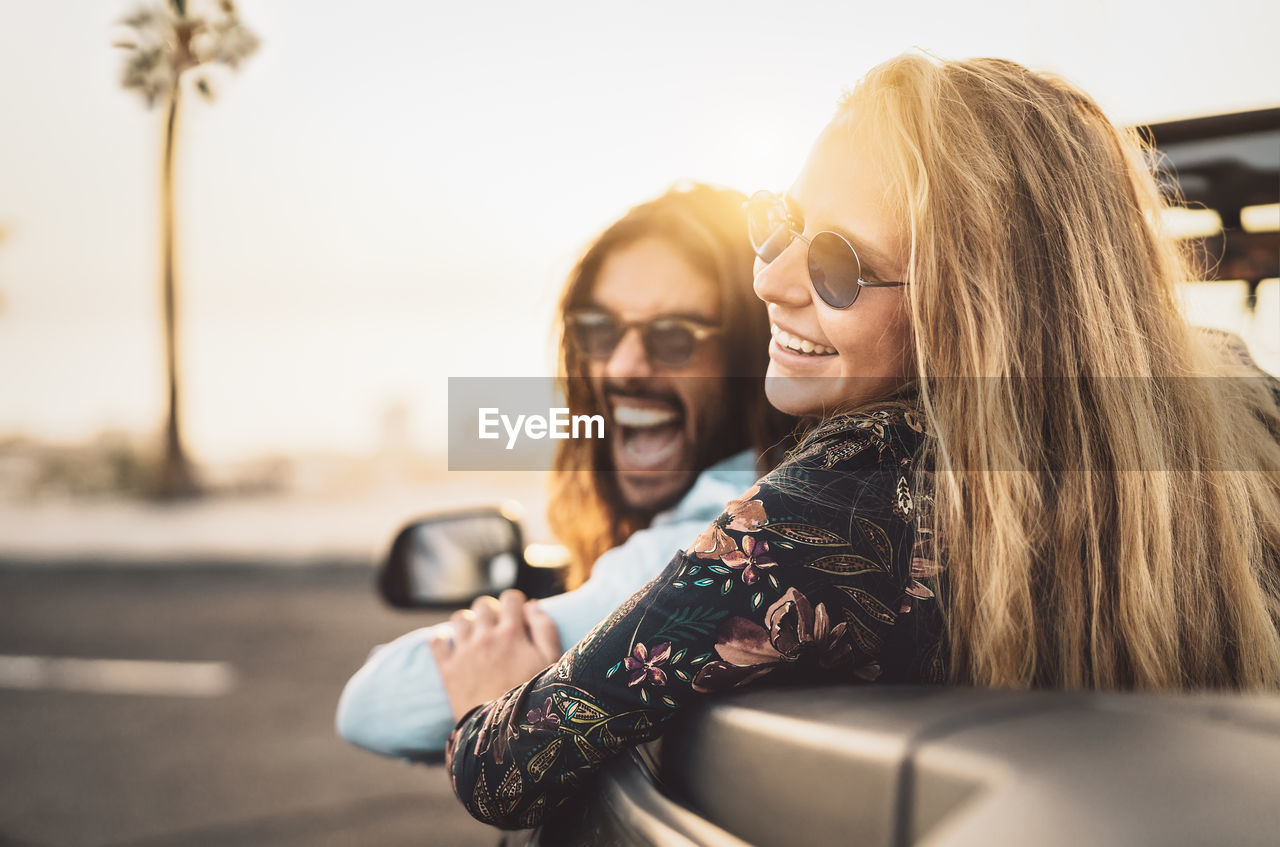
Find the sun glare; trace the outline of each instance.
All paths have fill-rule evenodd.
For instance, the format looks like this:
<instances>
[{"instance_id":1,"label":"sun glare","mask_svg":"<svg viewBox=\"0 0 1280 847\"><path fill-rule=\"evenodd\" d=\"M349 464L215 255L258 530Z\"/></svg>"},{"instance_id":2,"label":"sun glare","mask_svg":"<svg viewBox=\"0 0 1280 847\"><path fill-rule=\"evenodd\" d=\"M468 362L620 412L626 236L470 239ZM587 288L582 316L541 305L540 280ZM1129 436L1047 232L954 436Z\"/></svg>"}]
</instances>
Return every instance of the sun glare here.
<instances>
[{"instance_id":1,"label":"sun glare","mask_svg":"<svg viewBox=\"0 0 1280 847\"><path fill-rule=\"evenodd\" d=\"M1177 239L1188 239L1209 237L1222 231L1222 221L1218 211L1211 209L1200 209L1181 207L1169 207L1162 210L1163 227L1168 235Z\"/></svg>"},{"instance_id":2,"label":"sun glare","mask_svg":"<svg viewBox=\"0 0 1280 847\"><path fill-rule=\"evenodd\" d=\"M1280 203L1267 204L1244 207L1240 213L1242 228L1248 232L1271 232L1280 231Z\"/></svg>"}]
</instances>

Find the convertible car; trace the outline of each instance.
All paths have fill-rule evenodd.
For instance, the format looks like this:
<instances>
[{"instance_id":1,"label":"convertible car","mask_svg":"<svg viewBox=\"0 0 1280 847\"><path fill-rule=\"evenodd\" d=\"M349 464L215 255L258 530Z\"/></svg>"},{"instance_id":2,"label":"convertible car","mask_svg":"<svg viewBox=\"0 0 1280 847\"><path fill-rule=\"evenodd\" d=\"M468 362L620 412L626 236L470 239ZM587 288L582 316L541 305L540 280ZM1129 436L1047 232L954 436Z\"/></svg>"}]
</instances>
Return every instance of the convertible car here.
<instances>
[{"instance_id":1,"label":"convertible car","mask_svg":"<svg viewBox=\"0 0 1280 847\"><path fill-rule=\"evenodd\" d=\"M763 690L722 698L674 724L661 739L608 765L577 802L534 831L506 834L507 847L630 847L780 847L830 845L966 847L973 845L1161 845L1274 845L1280 842L1280 695L1154 695L1008 691L935 687L831 687ZM554 587L554 568L532 566L521 554L519 527L496 510L427 518L404 529L384 569L383 596L398 606L438 605L431 571L448 566L453 592L446 601L514 586L538 596ZM449 556L436 555L446 537Z\"/></svg>"}]
</instances>

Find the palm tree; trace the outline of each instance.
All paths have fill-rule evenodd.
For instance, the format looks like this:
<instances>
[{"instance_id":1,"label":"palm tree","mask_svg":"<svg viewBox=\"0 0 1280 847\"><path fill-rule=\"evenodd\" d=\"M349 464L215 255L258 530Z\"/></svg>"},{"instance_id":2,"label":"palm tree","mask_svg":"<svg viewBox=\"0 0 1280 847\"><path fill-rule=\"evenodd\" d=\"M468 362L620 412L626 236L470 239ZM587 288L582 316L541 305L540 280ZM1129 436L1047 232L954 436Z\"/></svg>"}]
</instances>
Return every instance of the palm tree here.
<instances>
[{"instance_id":1,"label":"palm tree","mask_svg":"<svg viewBox=\"0 0 1280 847\"><path fill-rule=\"evenodd\" d=\"M195 89L207 99L214 99L210 70L219 64L234 69L257 49L258 38L240 22L232 0L217 0L197 14L188 9L189 0L167 0L165 4L140 8L120 22L133 32L115 45L128 51L122 74L123 87L141 93L149 108L161 103L166 109L161 177L162 193L162 281L165 359L168 393L167 421L162 462L156 482L156 493L164 499L198 494L198 486L184 447L180 429L175 261L174 160L184 76L192 76Z\"/></svg>"}]
</instances>

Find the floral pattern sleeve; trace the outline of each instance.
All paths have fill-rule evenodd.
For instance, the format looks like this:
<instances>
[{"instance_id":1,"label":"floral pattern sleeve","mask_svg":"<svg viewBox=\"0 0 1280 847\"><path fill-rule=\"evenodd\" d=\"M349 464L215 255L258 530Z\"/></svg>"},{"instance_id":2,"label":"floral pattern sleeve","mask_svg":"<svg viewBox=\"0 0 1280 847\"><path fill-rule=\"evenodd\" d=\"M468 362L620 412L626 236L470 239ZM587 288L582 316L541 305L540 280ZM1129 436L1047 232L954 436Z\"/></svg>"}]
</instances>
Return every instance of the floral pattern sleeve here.
<instances>
[{"instance_id":1,"label":"floral pattern sleeve","mask_svg":"<svg viewBox=\"0 0 1280 847\"><path fill-rule=\"evenodd\" d=\"M814 431L791 458L736 501L660 574L543 674L463 717L453 732L445 759L454 790L474 817L503 828L536 826L546 813L569 800L582 780L604 761L656 736L676 712L713 694L747 685L871 681L881 678L928 680L941 675L931 606L933 569L912 496L913 463L922 437L910 417L887 413L836 418Z\"/></svg>"}]
</instances>

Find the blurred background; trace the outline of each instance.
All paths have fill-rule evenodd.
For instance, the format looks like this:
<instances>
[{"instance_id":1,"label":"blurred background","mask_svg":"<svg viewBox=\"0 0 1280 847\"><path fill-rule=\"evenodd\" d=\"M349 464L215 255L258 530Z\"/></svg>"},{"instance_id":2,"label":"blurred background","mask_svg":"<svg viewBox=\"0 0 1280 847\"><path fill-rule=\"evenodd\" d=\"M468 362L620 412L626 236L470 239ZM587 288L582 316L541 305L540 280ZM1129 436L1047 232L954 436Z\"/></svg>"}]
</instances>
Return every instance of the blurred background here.
<instances>
[{"instance_id":1,"label":"blurred background","mask_svg":"<svg viewBox=\"0 0 1280 847\"><path fill-rule=\"evenodd\" d=\"M330 728L339 688L373 644L438 618L384 611L369 589L371 566L398 526L413 515L456 505L520 501L530 539L546 540L541 473L449 473L446 458L446 389L449 376L543 376L554 370L550 326L560 285L585 241L632 205L687 177L750 190L787 187L842 91L877 62L916 46L946 57L999 55L1063 75L1094 95L1118 124L1179 124L1158 139L1185 175L1207 163L1190 119L1280 106L1276 5L1259 0L962 4L932 0L910 4L716 2L443 4L389 0L276 0L41 3L0 0L0 711L0 845L493 843L491 834L461 815L438 770L400 766L342 746ZM1237 148L1258 199L1180 214L1172 223L1219 260L1217 279L1187 283L1192 319L1241 334L1264 369L1280 373L1280 281L1276 281L1280 148L1249 123ZM178 53L160 48L196 20L206 24ZM1183 189L1210 208L1215 199L1188 180Z\"/></svg>"}]
</instances>

